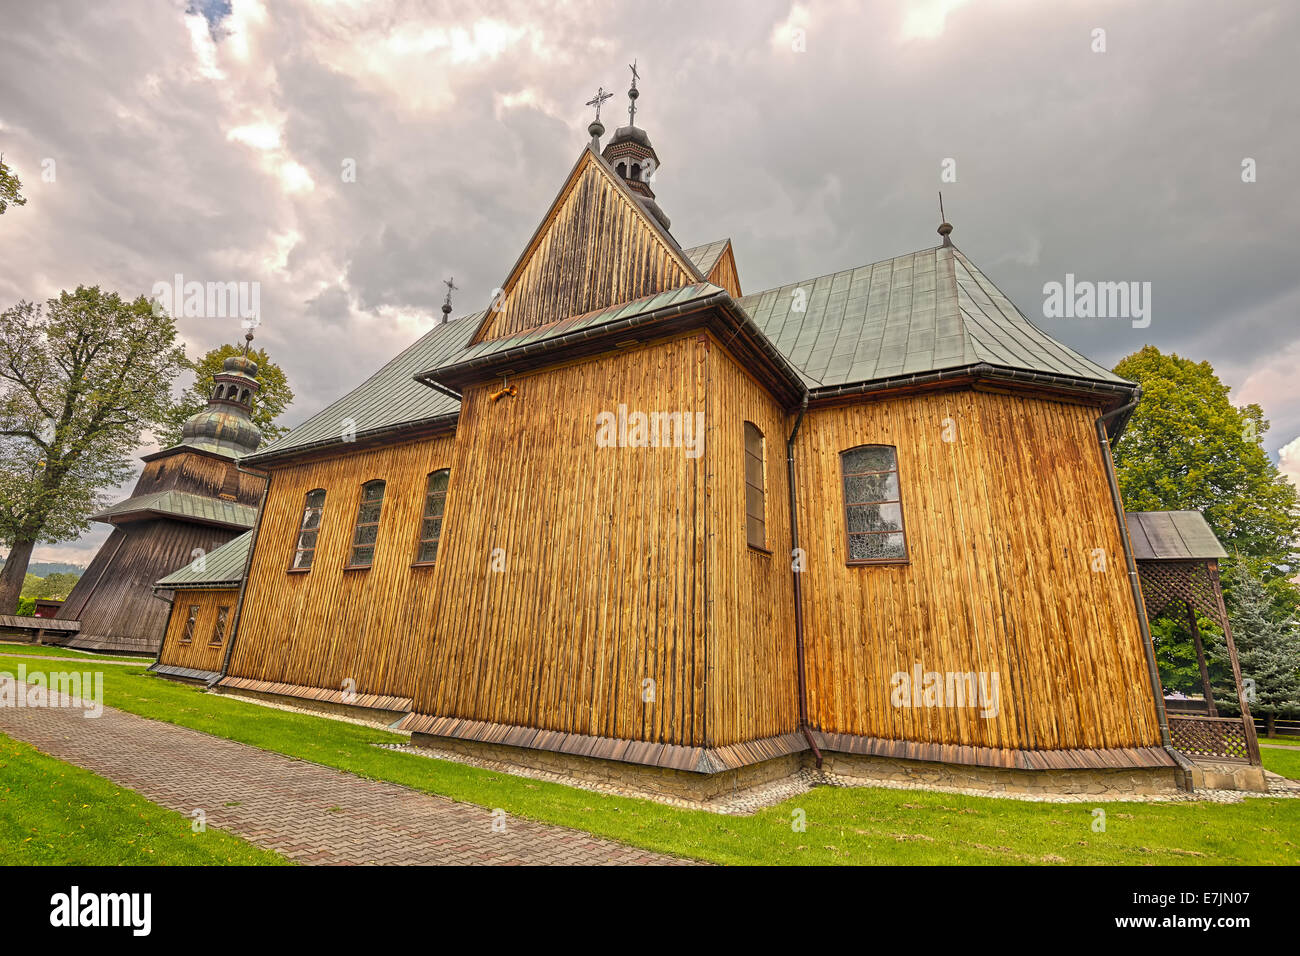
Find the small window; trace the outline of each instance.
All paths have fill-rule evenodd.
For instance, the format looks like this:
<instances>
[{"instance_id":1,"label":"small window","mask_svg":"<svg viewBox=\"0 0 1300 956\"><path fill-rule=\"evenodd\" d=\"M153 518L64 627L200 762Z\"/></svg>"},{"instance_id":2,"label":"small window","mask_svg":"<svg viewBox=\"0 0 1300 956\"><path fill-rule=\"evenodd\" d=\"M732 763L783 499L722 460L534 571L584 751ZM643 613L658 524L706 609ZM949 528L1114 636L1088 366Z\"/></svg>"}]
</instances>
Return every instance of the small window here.
<instances>
[{"instance_id":1,"label":"small window","mask_svg":"<svg viewBox=\"0 0 1300 956\"><path fill-rule=\"evenodd\" d=\"M764 471L764 435L752 422L744 422L744 453L747 539L749 546L766 550Z\"/></svg>"},{"instance_id":2,"label":"small window","mask_svg":"<svg viewBox=\"0 0 1300 956\"><path fill-rule=\"evenodd\" d=\"M326 495L325 489L315 489L306 495L304 511L296 546L294 558L291 568L295 570L309 570L314 558Z\"/></svg>"},{"instance_id":3,"label":"small window","mask_svg":"<svg viewBox=\"0 0 1300 956\"><path fill-rule=\"evenodd\" d=\"M224 639L228 615L230 610L229 606L219 606L217 610L217 617L210 643L209 641L210 646L220 646Z\"/></svg>"},{"instance_id":4,"label":"small window","mask_svg":"<svg viewBox=\"0 0 1300 956\"><path fill-rule=\"evenodd\" d=\"M199 611L199 606L195 605L188 605L188 617L182 634L179 642L182 644L188 644L192 642L195 628Z\"/></svg>"},{"instance_id":5,"label":"small window","mask_svg":"<svg viewBox=\"0 0 1300 956\"><path fill-rule=\"evenodd\" d=\"M864 445L843 452L841 456L847 541L847 563L906 563L908 559L902 511L896 448L883 445Z\"/></svg>"},{"instance_id":6,"label":"small window","mask_svg":"<svg viewBox=\"0 0 1300 956\"><path fill-rule=\"evenodd\" d=\"M620 177L626 178L626 174L627 170L626 163L620 162L617 166L617 171Z\"/></svg>"},{"instance_id":7,"label":"small window","mask_svg":"<svg viewBox=\"0 0 1300 956\"><path fill-rule=\"evenodd\" d=\"M631 167L631 179L639 182L641 175L641 165L633 163Z\"/></svg>"},{"instance_id":8,"label":"small window","mask_svg":"<svg viewBox=\"0 0 1300 956\"><path fill-rule=\"evenodd\" d=\"M240 393L240 402L245 404L249 404L249 397L250 393L248 389L243 389Z\"/></svg>"},{"instance_id":9,"label":"small window","mask_svg":"<svg viewBox=\"0 0 1300 956\"><path fill-rule=\"evenodd\" d=\"M431 564L435 562L441 533L447 492L449 484L449 470L445 469L434 472L428 476L416 563L421 564Z\"/></svg>"},{"instance_id":10,"label":"small window","mask_svg":"<svg viewBox=\"0 0 1300 956\"><path fill-rule=\"evenodd\" d=\"M353 541L353 545L347 568L369 568L373 563L374 555L385 487L385 481L375 480L363 484Z\"/></svg>"}]
</instances>

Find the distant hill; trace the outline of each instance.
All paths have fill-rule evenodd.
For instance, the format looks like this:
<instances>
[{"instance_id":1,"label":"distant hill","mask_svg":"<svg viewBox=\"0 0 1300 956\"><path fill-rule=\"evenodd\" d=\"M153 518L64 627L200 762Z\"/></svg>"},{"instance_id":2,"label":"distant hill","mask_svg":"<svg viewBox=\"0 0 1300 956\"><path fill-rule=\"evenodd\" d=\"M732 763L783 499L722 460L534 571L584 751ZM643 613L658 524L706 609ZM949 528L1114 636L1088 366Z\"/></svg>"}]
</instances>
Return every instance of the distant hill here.
<instances>
[{"instance_id":1,"label":"distant hill","mask_svg":"<svg viewBox=\"0 0 1300 956\"><path fill-rule=\"evenodd\" d=\"M79 576L85 573L86 567L78 565L65 563L33 562L29 565L27 573L42 577L55 573L71 573ZM0 557L0 567L4 566L5 560Z\"/></svg>"}]
</instances>

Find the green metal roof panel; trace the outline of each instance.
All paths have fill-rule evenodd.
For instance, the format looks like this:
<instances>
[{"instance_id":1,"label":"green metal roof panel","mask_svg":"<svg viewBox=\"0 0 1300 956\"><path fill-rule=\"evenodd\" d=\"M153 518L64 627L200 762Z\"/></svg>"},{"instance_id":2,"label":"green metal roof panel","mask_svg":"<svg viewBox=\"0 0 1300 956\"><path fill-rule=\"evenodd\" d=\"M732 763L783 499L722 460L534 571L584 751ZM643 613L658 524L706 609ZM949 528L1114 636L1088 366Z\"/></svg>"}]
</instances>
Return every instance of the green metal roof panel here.
<instances>
[{"instance_id":1,"label":"green metal roof panel","mask_svg":"<svg viewBox=\"0 0 1300 956\"><path fill-rule=\"evenodd\" d=\"M156 584L156 588L177 589L189 587L211 587L224 584L235 586L241 583L252 537L251 530L238 536L200 559L192 561L176 571L160 579Z\"/></svg>"},{"instance_id":2,"label":"green metal roof panel","mask_svg":"<svg viewBox=\"0 0 1300 956\"><path fill-rule=\"evenodd\" d=\"M684 250L685 255L692 261L703 277L707 277L717 263L730 240L725 238Z\"/></svg>"},{"instance_id":3,"label":"green metal roof panel","mask_svg":"<svg viewBox=\"0 0 1300 956\"><path fill-rule=\"evenodd\" d=\"M1054 340L1036 328L957 248L940 246L745 296L738 301L758 326L813 387L834 387L985 363L1015 369L1123 384L1125 380Z\"/></svg>"},{"instance_id":4,"label":"green metal roof panel","mask_svg":"<svg viewBox=\"0 0 1300 956\"><path fill-rule=\"evenodd\" d=\"M247 458L245 463L252 463L262 458L315 445L341 441L348 424L356 436L454 414L459 411L459 402L415 380L413 375L424 369L438 366L462 351L485 313L481 312L451 322L443 323L433 328L359 386L288 433Z\"/></svg>"},{"instance_id":5,"label":"green metal roof panel","mask_svg":"<svg viewBox=\"0 0 1300 956\"><path fill-rule=\"evenodd\" d=\"M116 504L92 516L93 520L112 523L130 516L152 514L211 524L250 529L256 520L257 509L251 506L189 492L170 490L130 498Z\"/></svg>"}]
</instances>

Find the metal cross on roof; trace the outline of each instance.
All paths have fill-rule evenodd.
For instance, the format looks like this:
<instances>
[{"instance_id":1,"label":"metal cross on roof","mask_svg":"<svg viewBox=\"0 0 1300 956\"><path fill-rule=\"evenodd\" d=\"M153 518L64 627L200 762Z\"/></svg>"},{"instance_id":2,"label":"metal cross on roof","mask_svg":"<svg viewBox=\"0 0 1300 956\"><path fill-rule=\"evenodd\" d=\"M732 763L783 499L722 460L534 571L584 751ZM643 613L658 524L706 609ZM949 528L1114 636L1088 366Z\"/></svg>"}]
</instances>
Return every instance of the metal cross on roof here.
<instances>
[{"instance_id":1,"label":"metal cross on roof","mask_svg":"<svg viewBox=\"0 0 1300 956\"><path fill-rule=\"evenodd\" d=\"M442 282L447 287L447 291L442 309L444 316L444 322L450 314L452 310L451 301L451 292L459 289L454 284L454 277L446 279Z\"/></svg>"},{"instance_id":2,"label":"metal cross on roof","mask_svg":"<svg viewBox=\"0 0 1300 956\"><path fill-rule=\"evenodd\" d=\"M587 101L585 105L594 106L596 110L595 120L599 122L600 109L603 103L614 95L604 90L602 85L595 96L591 100Z\"/></svg>"},{"instance_id":3,"label":"metal cross on roof","mask_svg":"<svg viewBox=\"0 0 1300 956\"><path fill-rule=\"evenodd\" d=\"M635 126L636 99L639 95L636 86L639 75L636 65L635 58L633 64L628 65L632 75L632 81L628 96L630 100L629 111L629 121L630 125Z\"/></svg>"}]
</instances>

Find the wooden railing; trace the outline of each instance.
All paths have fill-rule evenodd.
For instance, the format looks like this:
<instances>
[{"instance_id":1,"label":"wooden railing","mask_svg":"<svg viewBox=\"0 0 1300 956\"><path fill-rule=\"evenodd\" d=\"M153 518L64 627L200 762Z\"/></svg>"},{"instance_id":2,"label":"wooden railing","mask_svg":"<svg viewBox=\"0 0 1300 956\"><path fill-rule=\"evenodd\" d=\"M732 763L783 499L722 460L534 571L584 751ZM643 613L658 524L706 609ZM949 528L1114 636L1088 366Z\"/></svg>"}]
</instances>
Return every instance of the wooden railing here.
<instances>
[{"instance_id":1,"label":"wooden railing","mask_svg":"<svg viewBox=\"0 0 1300 956\"><path fill-rule=\"evenodd\" d=\"M1172 745L1177 750L1193 758L1197 757L1259 764L1259 755L1241 717L1215 717L1169 714L1168 721Z\"/></svg>"}]
</instances>

